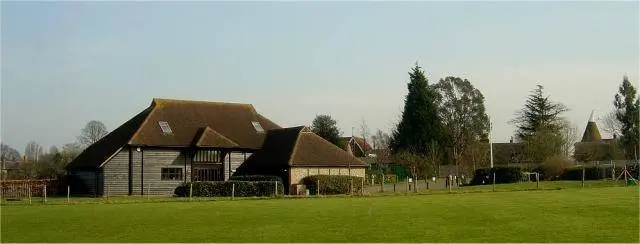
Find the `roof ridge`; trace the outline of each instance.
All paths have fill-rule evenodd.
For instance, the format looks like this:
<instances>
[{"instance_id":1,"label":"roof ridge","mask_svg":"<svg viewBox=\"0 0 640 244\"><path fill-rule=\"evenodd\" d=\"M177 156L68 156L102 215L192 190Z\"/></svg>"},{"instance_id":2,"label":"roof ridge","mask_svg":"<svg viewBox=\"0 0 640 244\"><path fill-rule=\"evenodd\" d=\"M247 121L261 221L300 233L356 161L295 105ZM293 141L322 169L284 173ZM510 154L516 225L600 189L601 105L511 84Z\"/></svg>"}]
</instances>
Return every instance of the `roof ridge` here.
<instances>
[{"instance_id":1,"label":"roof ridge","mask_svg":"<svg viewBox=\"0 0 640 244\"><path fill-rule=\"evenodd\" d=\"M215 135L219 136L224 140L225 140L231 144L238 146L238 144L232 140L225 136L219 132L215 130L209 126L206 126L200 135L200 136L198 139L198 140L195 145L198 146L199 146L204 138L207 131L208 130L215 134Z\"/></svg>"},{"instance_id":2,"label":"roof ridge","mask_svg":"<svg viewBox=\"0 0 640 244\"><path fill-rule=\"evenodd\" d=\"M287 162L287 165L292 166L291 161L294 158L297 151L300 137L302 133L302 132L306 126L300 126L296 127L292 127L297 129L299 129L298 130L295 141L294 142L294 146Z\"/></svg>"},{"instance_id":3,"label":"roof ridge","mask_svg":"<svg viewBox=\"0 0 640 244\"><path fill-rule=\"evenodd\" d=\"M248 106L252 108L253 108L253 105L249 103L227 102L214 101L194 100L179 99L163 98L153 98L152 103L153 104L175 103L187 103L208 104L228 105L243 106Z\"/></svg>"},{"instance_id":4,"label":"roof ridge","mask_svg":"<svg viewBox=\"0 0 640 244\"><path fill-rule=\"evenodd\" d=\"M147 114L142 122L131 136L127 141L127 144L131 144L133 139L134 138L136 137L142 128L144 128L144 127L148 121L148 120L155 111L156 109L156 105L154 102L156 101L154 101L151 106L146 109L151 109L151 111Z\"/></svg>"}]
</instances>

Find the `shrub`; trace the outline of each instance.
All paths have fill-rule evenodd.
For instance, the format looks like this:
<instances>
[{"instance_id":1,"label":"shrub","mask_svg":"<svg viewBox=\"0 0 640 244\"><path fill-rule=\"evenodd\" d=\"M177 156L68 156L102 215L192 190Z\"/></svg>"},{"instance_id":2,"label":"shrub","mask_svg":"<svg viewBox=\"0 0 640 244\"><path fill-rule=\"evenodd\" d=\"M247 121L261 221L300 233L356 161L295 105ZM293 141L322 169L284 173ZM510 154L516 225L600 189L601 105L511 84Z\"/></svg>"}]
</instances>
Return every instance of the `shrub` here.
<instances>
[{"instance_id":1,"label":"shrub","mask_svg":"<svg viewBox=\"0 0 640 244\"><path fill-rule=\"evenodd\" d=\"M193 186L192 185L193 190L192 195L198 197L216 197L231 196L234 189L235 191L234 196L240 197L261 196L271 196L275 195L275 188L277 183L278 195L283 195L284 189L282 182L276 181L227 181L225 182L192 182ZM175 189L174 194L179 197L189 197L190 183L183 183Z\"/></svg>"},{"instance_id":2,"label":"shrub","mask_svg":"<svg viewBox=\"0 0 640 244\"><path fill-rule=\"evenodd\" d=\"M473 181L472 179L471 185L491 184L492 182L493 173L495 172L495 180L496 184L506 183L510 183L519 182L522 176L522 169L515 167L494 167L493 169L489 168L485 168L477 169L474 174Z\"/></svg>"},{"instance_id":3,"label":"shrub","mask_svg":"<svg viewBox=\"0 0 640 244\"><path fill-rule=\"evenodd\" d=\"M533 170L541 174L541 180L555 180L561 177L565 170L573 165L573 162L569 159L565 157L560 155L555 155L557 156L552 156L546 159L543 164Z\"/></svg>"},{"instance_id":4,"label":"shrub","mask_svg":"<svg viewBox=\"0 0 640 244\"><path fill-rule=\"evenodd\" d=\"M611 167L585 167L585 180L594 180L611 179L612 177L617 178L621 173L623 169L622 167L616 167L613 173ZM582 167L573 167L568 169L567 169L561 177L562 180L582 180ZM637 177L637 166L631 165L626 168L633 177Z\"/></svg>"},{"instance_id":5,"label":"shrub","mask_svg":"<svg viewBox=\"0 0 640 244\"><path fill-rule=\"evenodd\" d=\"M282 182L282 178L278 176L270 175L235 175L230 178L230 180L235 181L275 181Z\"/></svg>"},{"instance_id":6,"label":"shrub","mask_svg":"<svg viewBox=\"0 0 640 244\"><path fill-rule=\"evenodd\" d=\"M303 184L307 186L311 194L317 194L317 183L319 179L320 185L320 194L327 195L341 194L345 194L350 193L350 187L349 176L343 175L314 175L305 177L301 180ZM350 176L353 181L353 191L358 192L361 190L363 178L362 177Z\"/></svg>"}]
</instances>

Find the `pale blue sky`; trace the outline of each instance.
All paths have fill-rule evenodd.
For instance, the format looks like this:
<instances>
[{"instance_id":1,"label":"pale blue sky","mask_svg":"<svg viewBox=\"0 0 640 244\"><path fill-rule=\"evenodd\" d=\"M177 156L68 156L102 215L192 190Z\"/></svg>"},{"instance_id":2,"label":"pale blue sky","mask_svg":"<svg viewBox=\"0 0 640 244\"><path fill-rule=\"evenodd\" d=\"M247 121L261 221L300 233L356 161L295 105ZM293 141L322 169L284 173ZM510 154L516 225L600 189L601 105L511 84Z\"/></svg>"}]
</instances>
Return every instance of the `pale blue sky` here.
<instances>
[{"instance_id":1,"label":"pale blue sky","mask_svg":"<svg viewBox=\"0 0 640 244\"><path fill-rule=\"evenodd\" d=\"M611 110L613 97L625 73L637 85L639 69L639 5L637 1L617 2L354 2L282 2L274 3L171 2L105 3L76 2L24 3L3 1L1 7L2 77L2 141L22 152L27 141L35 140L46 148L52 145L60 146L74 140L86 122L93 119L102 121L112 130L149 105L153 97L251 103L258 111L282 126L309 124L316 114L325 113L332 115L346 136L364 117L372 131L378 128L389 131L400 115L408 79L407 73L416 60L424 67L431 81L450 75L466 77L485 94L488 113L494 121L494 141L507 141L515 129L508 122L522 105L530 91L540 82L552 99L565 103L572 110L565 115L578 127L580 136L592 109L601 114Z\"/></svg>"}]
</instances>

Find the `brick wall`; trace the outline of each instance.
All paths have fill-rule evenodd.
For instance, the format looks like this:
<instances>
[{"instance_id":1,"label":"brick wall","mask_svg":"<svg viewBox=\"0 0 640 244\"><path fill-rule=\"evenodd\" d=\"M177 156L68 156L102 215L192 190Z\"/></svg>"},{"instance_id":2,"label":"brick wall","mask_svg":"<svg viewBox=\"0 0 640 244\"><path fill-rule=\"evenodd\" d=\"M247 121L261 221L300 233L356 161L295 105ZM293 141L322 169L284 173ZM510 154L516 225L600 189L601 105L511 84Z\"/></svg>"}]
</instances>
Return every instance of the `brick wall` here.
<instances>
[{"instance_id":1,"label":"brick wall","mask_svg":"<svg viewBox=\"0 0 640 244\"><path fill-rule=\"evenodd\" d=\"M349 169L345 167L343 168L331 168L309 167L292 167L290 174L291 184L298 184L304 177L312 175L349 175ZM352 167L350 171L351 176L365 177L365 168L358 168Z\"/></svg>"}]
</instances>

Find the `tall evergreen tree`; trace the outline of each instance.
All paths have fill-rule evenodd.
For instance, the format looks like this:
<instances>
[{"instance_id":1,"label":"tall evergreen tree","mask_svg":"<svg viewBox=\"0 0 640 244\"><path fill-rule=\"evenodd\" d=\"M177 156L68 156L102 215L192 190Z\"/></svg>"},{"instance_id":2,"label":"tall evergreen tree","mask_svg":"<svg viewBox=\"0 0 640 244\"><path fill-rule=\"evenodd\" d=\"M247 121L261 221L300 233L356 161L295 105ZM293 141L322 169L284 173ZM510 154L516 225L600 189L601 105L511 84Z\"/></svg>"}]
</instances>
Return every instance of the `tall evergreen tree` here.
<instances>
[{"instance_id":1,"label":"tall evergreen tree","mask_svg":"<svg viewBox=\"0 0 640 244\"><path fill-rule=\"evenodd\" d=\"M528 98L523 109L519 111L516 118L512 122L516 124L517 128L516 134L519 139L523 140L530 136L534 136L536 132L543 131L559 135L562 128L563 121L560 115L569 110L564 104L550 100L549 97L543 95L543 86L537 84L537 87Z\"/></svg>"},{"instance_id":2,"label":"tall evergreen tree","mask_svg":"<svg viewBox=\"0 0 640 244\"><path fill-rule=\"evenodd\" d=\"M622 83L619 88L618 92L615 96L614 102L616 118L621 123L621 140L620 142L624 149L626 155L628 159L635 159L640 157L639 139L640 135L639 133L640 127L640 98L636 98L636 88L629 82L628 77L625 76Z\"/></svg>"},{"instance_id":3,"label":"tall evergreen tree","mask_svg":"<svg viewBox=\"0 0 640 244\"><path fill-rule=\"evenodd\" d=\"M341 133L337 127L337 122L329 115L317 115L314 119L312 123L312 131L316 134L335 145L340 146L340 137Z\"/></svg>"},{"instance_id":4,"label":"tall evergreen tree","mask_svg":"<svg viewBox=\"0 0 640 244\"><path fill-rule=\"evenodd\" d=\"M438 107L437 102L438 94L428 83L428 81L421 67L416 64L409 73L410 81L408 84L408 94L405 99L405 104L401 120L397 127L393 132L390 144L390 149L395 153L406 151L416 154L427 155L429 152L430 146L438 144L443 145L442 141L444 133L442 123L438 115Z\"/></svg>"}]
</instances>

